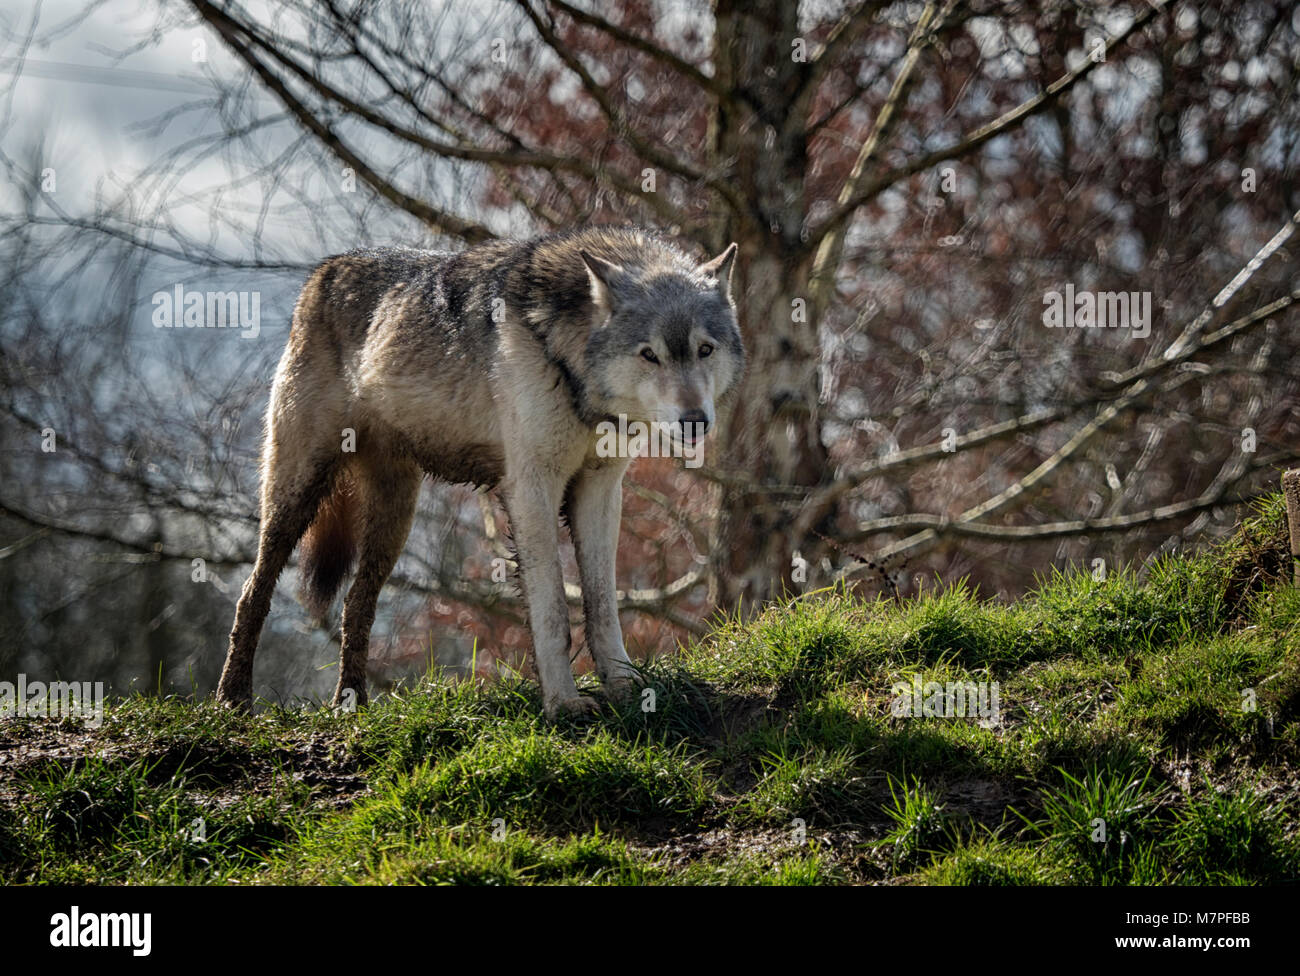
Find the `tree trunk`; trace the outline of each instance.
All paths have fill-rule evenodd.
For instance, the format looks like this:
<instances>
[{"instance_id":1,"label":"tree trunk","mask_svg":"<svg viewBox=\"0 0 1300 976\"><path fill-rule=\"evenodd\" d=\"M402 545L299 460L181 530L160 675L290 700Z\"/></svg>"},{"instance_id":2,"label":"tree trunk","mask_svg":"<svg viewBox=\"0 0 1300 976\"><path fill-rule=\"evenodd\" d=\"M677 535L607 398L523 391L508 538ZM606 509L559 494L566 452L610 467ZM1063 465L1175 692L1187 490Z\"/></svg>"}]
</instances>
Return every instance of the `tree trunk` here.
<instances>
[{"instance_id":1,"label":"tree trunk","mask_svg":"<svg viewBox=\"0 0 1300 976\"><path fill-rule=\"evenodd\" d=\"M736 239L741 251L732 287L748 356L748 366L720 430L718 457L721 470L746 482L725 484L719 491L719 514L712 542L710 598L722 608L750 612L791 584L791 555L800 542L788 537L793 511L777 509L779 498L754 489L763 485L815 485L826 475L826 453L822 443L819 415L819 341L808 298L808 264L800 237L804 224L807 157L801 89L809 65L795 56L798 5L790 0L761 0L757 3L719 0L714 60L721 82L751 99L753 107L720 105L711 134L716 158L731 162L731 179L752 209L722 229L718 243Z\"/></svg>"}]
</instances>

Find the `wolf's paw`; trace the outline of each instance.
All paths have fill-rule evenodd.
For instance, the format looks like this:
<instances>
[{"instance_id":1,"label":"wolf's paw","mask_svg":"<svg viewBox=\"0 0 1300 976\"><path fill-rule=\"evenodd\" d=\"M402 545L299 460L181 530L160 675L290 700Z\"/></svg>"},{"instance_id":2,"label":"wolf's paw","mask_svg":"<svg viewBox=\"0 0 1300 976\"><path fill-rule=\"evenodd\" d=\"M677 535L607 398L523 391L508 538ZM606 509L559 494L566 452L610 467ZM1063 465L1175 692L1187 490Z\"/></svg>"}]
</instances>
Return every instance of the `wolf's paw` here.
<instances>
[{"instance_id":1,"label":"wolf's paw","mask_svg":"<svg viewBox=\"0 0 1300 976\"><path fill-rule=\"evenodd\" d=\"M632 702L640 696L642 689L646 686L646 682L638 672L630 671L612 676L602 681L601 686L603 693L610 701L622 703Z\"/></svg>"},{"instance_id":2,"label":"wolf's paw","mask_svg":"<svg viewBox=\"0 0 1300 976\"><path fill-rule=\"evenodd\" d=\"M345 687L342 683L337 687L330 705L336 714L349 714L355 712L368 704L368 695L366 686L364 682L355 683L355 688L351 683Z\"/></svg>"},{"instance_id":3,"label":"wolf's paw","mask_svg":"<svg viewBox=\"0 0 1300 976\"><path fill-rule=\"evenodd\" d=\"M546 703L544 709L547 718L552 722L565 721L585 722L593 720L600 710L600 702L588 696L580 695L574 698L558 699Z\"/></svg>"},{"instance_id":4,"label":"wolf's paw","mask_svg":"<svg viewBox=\"0 0 1300 976\"><path fill-rule=\"evenodd\" d=\"M219 686L216 696L217 704L234 711L250 712L252 703L252 696L251 687L244 688L224 683Z\"/></svg>"}]
</instances>

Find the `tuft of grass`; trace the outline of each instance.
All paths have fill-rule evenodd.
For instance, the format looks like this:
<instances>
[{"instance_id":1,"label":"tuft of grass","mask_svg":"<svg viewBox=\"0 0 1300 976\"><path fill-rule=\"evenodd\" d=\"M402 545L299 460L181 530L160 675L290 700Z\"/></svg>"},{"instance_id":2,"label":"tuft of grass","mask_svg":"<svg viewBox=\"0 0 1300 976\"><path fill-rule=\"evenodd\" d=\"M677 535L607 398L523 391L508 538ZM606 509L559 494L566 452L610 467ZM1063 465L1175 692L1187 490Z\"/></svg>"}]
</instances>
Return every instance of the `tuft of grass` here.
<instances>
[{"instance_id":1,"label":"tuft of grass","mask_svg":"<svg viewBox=\"0 0 1300 976\"><path fill-rule=\"evenodd\" d=\"M797 818L806 823L824 825L860 820L869 796L866 780L858 769L853 753L847 749L831 752L815 748L812 752L770 753L761 757L763 776L746 798L745 808L738 816L746 820L788 823Z\"/></svg>"},{"instance_id":2,"label":"tuft of grass","mask_svg":"<svg viewBox=\"0 0 1300 976\"><path fill-rule=\"evenodd\" d=\"M933 665L951 664L967 669L985 668L1013 663L1023 657L1022 626L1015 614L996 604L980 601L964 579L931 594L928 598L907 603L902 614L905 628L895 652L907 661Z\"/></svg>"},{"instance_id":3,"label":"tuft of grass","mask_svg":"<svg viewBox=\"0 0 1300 976\"><path fill-rule=\"evenodd\" d=\"M636 668L643 686L637 694L624 700L607 701L606 707L609 723L621 736L642 738L666 744L698 741L708 736L718 716L718 690L709 682L690 673L681 659L660 658Z\"/></svg>"},{"instance_id":4,"label":"tuft of grass","mask_svg":"<svg viewBox=\"0 0 1300 976\"><path fill-rule=\"evenodd\" d=\"M9 817L7 881L41 880L53 883L98 883L104 878L174 883L206 883L225 880L233 873L259 862L282 844L301 820L305 790L286 776L271 791L231 798L223 804L203 803L182 776L155 784L156 765L137 761L123 764L91 760L66 768L51 768L25 779L27 802L22 811Z\"/></svg>"},{"instance_id":5,"label":"tuft of grass","mask_svg":"<svg viewBox=\"0 0 1300 976\"><path fill-rule=\"evenodd\" d=\"M1228 884L1272 878L1300 876L1300 851L1296 843L1285 841L1279 815L1250 784L1243 785L1235 790L1220 791L1206 778L1204 791L1175 813L1169 845L1181 872L1180 883Z\"/></svg>"},{"instance_id":6,"label":"tuft of grass","mask_svg":"<svg viewBox=\"0 0 1300 976\"><path fill-rule=\"evenodd\" d=\"M880 843L890 849L890 860L895 872L919 865L924 857L934 854L948 831L942 809L933 792L913 776L911 783L890 781L891 802L883 808L894 825Z\"/></svg>"},{"instance_id":7,"label":"tuft of grass","mask_svg":"<svg viewBox=\"0 0 1300 976\"><path fill-rule=\"evenodd\" d=\"M919 874L918 878L923 884L951 886L1031 886L1055 883L1050 864L1046 864L1038 853L1032 847L994 838L983 838L962 846L935 860Z\"/></svg>"},{"instance_id":8,"label":"tuft of grass","mask_svg":"<svg viewBox=\"0 0 1300 976\"><path fill-rule=\"evenodd\" d=\"M757 886L806 886L840 884L848 880L844 871L827 857L818 852L804 848L787 851L776 850L766 853L748 852L721 858L707 858L690 865L670 880L674 884L709 886L734 885ZM669 879L662 877L656 883L669 883Z\"/></svg>"},{"instance_id":9,"label":"tuft of grass","mask_svg":"<svg viewBox=\"0 0 1300 976\"><path fill-rule=\"evenodd\" d=\"M1191 640L1164 653L1147 655L1140 673L1125 685L1113 717L1117 724L1130 731L1147 732L1168 745L1213 750L1233 747L1244 739L1266 736L1267 713L1260 708L1257 684L1281 667L1289 651L1282 640L1246 635Z\"/></svg>"},{"instance_id":10,"label":"tuft of grass","mask_svg":"<svg viewBox=\"0 0 1300 976\"><path fill-rule=\"evenodd\" d=\"M715 636L712 653L698 655L692 662L692 672L732 690L766 691L781 699L812 696L862 672L880 641L872 639L866 609L840 592L769 608L751 623L735 619L725 621Z\"/></svg>"},{"instance_id":11,"label":"tuft of grass","mask_svg":"<svg viewBox=\"0 0 1300 976\"><path fill-rule=\"evenodd\" d=\"M1268 495L1256 500L1249 516L1243 519L1236 532L1215 553L1215 564L1222 569L1223 579L1219 596L1225 620L1241 619L1250 615L1252 604L1278 582L1289 582L1293 573L1284 497L1280 493Z\"/></svg>"},{"instance_id":12,"label":"tuft of grass","mask_svg":"<svg viewBox=\"0 0 1300 976\"><path fill-rule=\"evenodd\" d=\"M355 832L350 824L325 825L303 836L302 843L267 874L265 881L282 884L449 885L479 886L533 884L638 885L654 883L661 873L653 862L632 854L623 842L595 833L558 838L536 837L521 831L483 831L465 827L431 827L411 833L368 835Z\"/></svg>"},{"instance_id":13,"label":"tuft of grass","mask_svg":"<svg viewBox=\"0 0 1300 976\"><path fill-rule=\"evenodd\" d=\"M1068 865L1067 878L1073 883L1100 884L1143 883L1152 869L1150 848L1158 810L1165 791L1162 786L1152 781L1150 768L1140 772L1131 767L1092 767L1079 778L1058 767L1062 785L1047 788L1041 796L1044 819L1026 822L1043 838L1048 849L1063 855Z\"/></svg>"},{"instance_id":14,"label":"tuft of grass","mask_svg":"<svg viewBox=\"0 0 1300 976\"><path fill-rule=\"evenodd\" d=\"M1206 562L1192 566L1167 559L1157 564L1145 585L1125 566L1110 571L1102 581L1083 571L1068 573L1056 570L1019 604L1027 647L1022 659L1044 659L1070 655L1088 659L1123 658L1164 648L1197 633L1207 633L1217 628L1222 615L1216 599L1210 599L1213 570Z\"/></svg>"},{"instance_id":15,"label":"tuft of grass","mask_svg":"<svg viewBox=\"0 0 1300 976\"><path fill-rule=\"evenodd\" d=\"M357 717L357 729L351 748L359 756L376 765L384 773L407 772L456 755L493 733L501 737L534 735L544 727L533 690L518 678L489 683L478 681L427 681L387 696L380 707L372 707Z\"/></svg>"},{"instance_id":16,"label":"tuft of grass","mask_svg":"<svg viewBox=\"0 0 1300 976\"><path fill-rule=\"evenodd\" d=\"M632 824L653 821L688 823L700 814L709 800L708 780L684 747L669 748L653 743L621 740L602 729L577 742L554 731L531 730L522 735L498 729L441 762L418 766L409 773L397 774L383 788L383 795L363 812L388 824L414 823L427 818L442 823L504 821L506 825L559 831L605 824Z\"/></svg>"}]
</instances>

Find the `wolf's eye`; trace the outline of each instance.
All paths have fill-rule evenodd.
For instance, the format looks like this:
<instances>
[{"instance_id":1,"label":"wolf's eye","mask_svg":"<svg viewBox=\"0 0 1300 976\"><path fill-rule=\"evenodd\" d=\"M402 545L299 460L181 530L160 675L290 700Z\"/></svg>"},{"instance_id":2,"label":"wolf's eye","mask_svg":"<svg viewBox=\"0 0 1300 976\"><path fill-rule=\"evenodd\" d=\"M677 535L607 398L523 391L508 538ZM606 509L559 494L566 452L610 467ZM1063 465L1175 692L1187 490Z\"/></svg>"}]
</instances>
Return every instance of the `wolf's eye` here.
<instances>
[{"instance_id":1,"label":"wolf's eye","mask_svg":"<svg viewBox=\"0 0 1300 976\"><path fill-rule=\"evenodd\" d=\"M704 343L699 348L699 354L700 358L707 358L714 351L714 347L708 343Z\"/></svg>"},{"instance_id":2,"label":"wolf's eye","mask_svg":"<svg viewBox=\"0 0 1300 976\"><path fill-rule=\"evenodd\" d=\"M647 361L653 364L659 364L659 359L658 358L650 347L645 347L640 351L640 355Z\"/></svg>"}]
</instances>

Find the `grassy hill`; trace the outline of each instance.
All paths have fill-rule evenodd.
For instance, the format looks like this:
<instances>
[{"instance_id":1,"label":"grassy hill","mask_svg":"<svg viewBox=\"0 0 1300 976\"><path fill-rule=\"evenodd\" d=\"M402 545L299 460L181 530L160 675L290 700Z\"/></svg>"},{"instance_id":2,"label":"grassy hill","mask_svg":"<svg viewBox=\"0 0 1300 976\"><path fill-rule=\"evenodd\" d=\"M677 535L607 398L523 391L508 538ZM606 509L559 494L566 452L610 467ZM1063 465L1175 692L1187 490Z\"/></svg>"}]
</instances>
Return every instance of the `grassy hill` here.
<instances>
[{"instance_id":1,"label":"grassy hill","mask_svg":"<svg viewBox=\"0 0 1300 976\"><path fill-rule=\"evenodd\" d=\"M587 883L1252 884L1300 878L1300 635L1300 593L1282 581L1290 573L1280 498L1253 512L1231 543L1201 556L1165 558L1140 584L1131 573L1057 575L1014 606L982 601L961 584L912 601L864 603L830 591L801 597L746 624L726 622L697 646L645 669L654 700L611 707L590 727L549 727L530 683L455 684L431 679L355 714L271 709L252 716L226 713L209 700L133 698L113 703L101 728L34 719L0 721L0 881L8 883ZM922 681L998 683L999 720L896 716L894 685Z\"/></svg>"}]
</instances>

